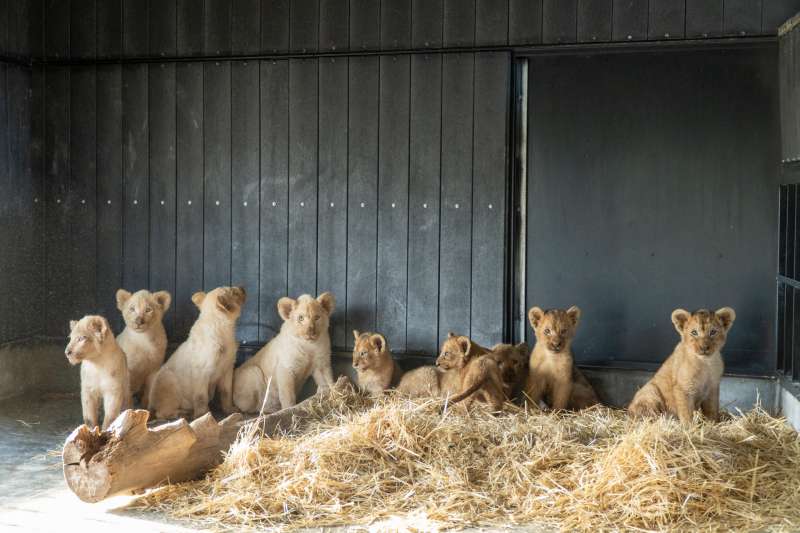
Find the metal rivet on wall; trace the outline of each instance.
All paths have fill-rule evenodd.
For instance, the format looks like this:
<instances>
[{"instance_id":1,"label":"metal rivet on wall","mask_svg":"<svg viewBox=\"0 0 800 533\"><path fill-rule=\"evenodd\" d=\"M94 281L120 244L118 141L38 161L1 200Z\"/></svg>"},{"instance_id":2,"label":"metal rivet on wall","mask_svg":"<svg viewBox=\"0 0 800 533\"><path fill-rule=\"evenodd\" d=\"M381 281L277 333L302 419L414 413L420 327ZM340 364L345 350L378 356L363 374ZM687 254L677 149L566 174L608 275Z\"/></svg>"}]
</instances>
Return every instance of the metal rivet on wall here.
<instances>
[{"instance_id":1,"label":"metal rivet on wall","mask_svg":"<svg viewBox=\"0 0 800 533\"><path fill-rule=\"evenodd\" d=\"M57 199L57 204L60 204L61 203L61 199Z\"/></svg>"},{"instance_id":2,"label":"metal rivet on wall","mask_svg":"<svg viewBox=\"0 0 800 533\"><path fill-rule=\"evenodd\" d=\"M278 206L277 205L277 204L274 200L271 205L274 207Z\"/></svg>"},{"instance_id":3,"label":"metal rivet on wall","mask_svg":"<svg viewBox=\"0 0 800 533\"><path fill-rule=\"evenodd\" d=\"M330 207L334 207L334 202L331 202L330 205Z\"/></svg>"},{"instance_id":4,"label":"metal rivet on wall","mask_svg":"<svg viewBox=\"0 0 800 533\"><path fill-rule=\"evenodd\" d=\"M107 204L110 205L111 205L112 201L111 203L111 200L107 200Z\"/></svg>"},{"instance_id":5,"label":"metal rivet on wall","mask_svg":"<svg viewBox=\"0 0 800 533\"><path fill-rule=\"evenodd\" d=\"M243 206L247 207L246 206L249 204L247 203L249 202L245 201L243 202Z\"/></svg>"},{"instance_id":6,"label":"metal rivet on wall","mask_svg":"<svg viewBox=\"0 0 800 533\"><path fill-rule=\"evenodd\" d=\"M361 202L360 205L361 208L364 208L365 207L365 203L363 202Z\"/></svg>"},{"instance_id":7,"label":"metal rivet on wall","mask_svg":"<svg viewBox=\"0 0 800 533\"><path fill-rule=\"evenodd\" d=\"M220 203L217 199L217 201L215 201L215 205L218 206L220 205Z\"/></svg>"},{"instance_id":8,"label":"metal rivet on wall","mask_svg":"<svg viewBox=\"0 0 800 533\"><path fill-rule=\"evenodd\" d=\"M305 203L304 205L304 202L300 202L300 206L303 207L304 207Z\"/></svg>"},{"instance_id":9,"label":"metal rivet on wall","mask_svg":"<svg viewBox=\"0 0 800 533\"><path fill-rule=\"evenodd\" d=\"M670 34L669 33L665 33L664 36L665 38L669 38L670 36Z\"/></svg>"},{"instance_id":10,"label":"metal rivet on wall","mask_svg":"<svg viewBox=\"0 0 800 533\"><path fill-rule=\"evenodd\" d=\"M592 38L593 41L596 41L597 39L597 37L593 35Z\"/></svg>"},{"instance_id":11,"label":"metal rivet on wall","mask_svg":"<svg viewBox=\"0 0 800 533\"><path fill-rule=\"evenodd\" d=\"M81 204L85 204L86 203L85 199L82 199L81 202Z\"/></svg>"},{"instance_id":12,"label":"metal rivet on wall","mask_svg":"<svg viewBox=\"0 0 800 533\"><path fill-rule=\"evenodd\" d=\"M331 50L335 51L336 50L336 46L334 43L331 47Z\"/></svg>"},{"instance_id":13,"label":"metal rivet on wall","mask_svg":"<svg viewBox=\"0 0 800 533\"><path fill-rule=\"evenodd\" d=\"M457 203L454 205L455 209L459 209L460 205Z\"/></svg>"},{"instance_id":14,"label":"metal rivet on wall","mask_svg":"<svg viewBox=\"0 0 800 533\"><path fill-rule=\"evenodd\" d=\"M163 200L161 200L160 203L161 205L165 205L165 201Z\"/></svg>"},{"instance_id":15,"label":"metal rivet on wall","mask_svg":"<svg viewBox=\"0 0 800 533\"><path fill-rule=\"evenodd\" d=\"M427 209L428 205L427 203L424 203L423 206L424 209Z\"/></svg>"},{"instance_id":16,"label":"metal rivet on wall","mask_svg":"<svg viewBox=\"0 0 800 533\"><path fill-rule=\"evenodd\" d=\"M706 38L708 37L708 33L702 33L702 37Z\"/></svg>"},{"instance_id":17,"label":"metal rivet on wall","mask_svg":"<svg viewBox=\"0 0 800 533\"><path fill-rule=\"evenodd\" d=\"M395 208L396 206L395 202L394 204L393 202L391 205L392 208Z\"/></svg>"},{"instance_id":18,"label":"metal rivet on wall","mask_svg":"<svg viewBox=\"0 0 800 533\"><path fill-rule=\"evenodd\" d=\"M744 36L745 34L746 36L746 31L740 31L740 35Z\"/></svg>"},{"instance_id":19,"label":"metal rivet on wall","mask_svg":"<svg viewBox=\"0 0 800 533\"><path fill-rule=\"evenodd\" d=\"M39 199L38 201L38 198L34 198L34 203L38 203Z\"/></svg>"},{"instance_id":20,"label":"metal rivet on wall","mask_svg":"<svg viewBox=\"0 0 800 533\"><path fill-rule=\"evenodd\" d=\"M188 205L192 205L192 201L190 200L188 201L187 202Z\"/></svg>"},{"instance_id":21,"label":"metal rivet on wall","mask_svg":"<svg viewBox=\"0 0 800 533\"><path fill-rule=\"evenodd\" d=\"M627 38L629 40L633 39L632 38L632 35L628 35Z\"/></svg>"},{"instance_id":22,"label":"metal rivet on wall","mask_svg":"<svg viewBox=\"0 0 800 533\"><path fill-rule=\"evenodd\" d=\"M493 204L488 204L488 208L491 209L493 209Z\"/></svg>"},{"instance_id":23,"label":"metal rivet on wall","mask_svg":"<svg viewBox=\"0 0 800 533\"><path fill-rule=\"evenodd\" d=\"M138 200L134 200L133 203L135 205L139 204L138 203Z\"/></svg>"}]
</instances>

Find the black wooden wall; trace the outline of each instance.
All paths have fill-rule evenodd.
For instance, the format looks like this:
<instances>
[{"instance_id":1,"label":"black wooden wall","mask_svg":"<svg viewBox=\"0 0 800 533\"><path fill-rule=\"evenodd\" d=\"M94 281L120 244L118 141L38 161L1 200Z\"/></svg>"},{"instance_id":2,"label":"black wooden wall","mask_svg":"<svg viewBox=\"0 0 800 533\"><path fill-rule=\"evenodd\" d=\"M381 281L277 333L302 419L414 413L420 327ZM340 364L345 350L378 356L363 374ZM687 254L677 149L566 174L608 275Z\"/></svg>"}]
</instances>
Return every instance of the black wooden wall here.
<instances>
[{"instance_id":1,"label":"black wooden wall","mask_svg":"<svg viewBox=\"0 0 800 533\"><path fill-rule=\"evenodd\" d=\"M249 344L268 340L281 325L274 305L281 296L332 290L338 300L332 335L336 347L350 346L353 328L384 331L397 352L432 352L449 329L468 332L485 343L502 339L504 281L503 276L507 159L509 55L501 52L474 53L250 61L180 62L47 68L44 88L46 121L45 156L48 196L48 270L47 333L62 335L70 318L96 310L115 319L114 294L117 287L167 289L174 295L174 310L167 315L168 332L173 339L184 337L196 315L190 296L194 291L229 283L245 285L250 295L241 323L240 337Z\"/></svg>"},{"instance_id":2,"label":"black wooden wall","mask_svg":"<svg viewBox=\"0 0 800 533\"><path fill-rule=\"evenodd\" d=\"M800 0L234 0L28 0L45 2L45 39L36 45L34 54L51 60L131 57L216 56L242 54L302 53L415 49L462 48L476 46L496 46L710 38L725 36L773 35L781 23L800 10Z\"/></svg>"},{"instance_id":3,"label":"black wooden wall","mask_svg":"<svg viewBox=\"0 0 800 533\"><path fill-rule=\"evenodd\" d=\"M575 347L580 362L630 366L631 362L659 363L669 354L678 340L669 318L672 309L733 306L738 315L724 353L728 370L763 374L774 370L777 193L779 148L777 55L774 45L749 49L658 52L533 59L530 64L527 303L547 307L579 305L584 312Z\"/></svg>"},{"instance_id":4,"label":"black wooden wall","mask_svg":"<svg viewBox=\"0 0 800 533\"><path fill-rule=\"evenodd\" d=\"M36 6L33 1L21 0L0 1L0 288L4 296L0 299L0 342L25 338L41 333L44 296L43 287L44 250L42 246L44 205L38 168L33 168L32 162L37 156L40 145L32 143L32 131L35 119L39 124L41 117L33 114L32 71L28 63L31 56L31 42L38 38L31 35L29 22Z\"/></svg>"}]
</instances>

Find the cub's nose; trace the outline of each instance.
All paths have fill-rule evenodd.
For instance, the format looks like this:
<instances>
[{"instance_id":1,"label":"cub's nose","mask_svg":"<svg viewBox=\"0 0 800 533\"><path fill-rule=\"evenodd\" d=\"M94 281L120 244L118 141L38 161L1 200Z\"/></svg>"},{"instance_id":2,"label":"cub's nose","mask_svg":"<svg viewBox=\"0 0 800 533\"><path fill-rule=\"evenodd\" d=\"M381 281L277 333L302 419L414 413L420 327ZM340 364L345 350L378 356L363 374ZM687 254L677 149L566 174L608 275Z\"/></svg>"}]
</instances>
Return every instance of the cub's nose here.
<instances>
[{"instance_id":1,"label":"cub's nose","mask_svg":"<svg viewBox=\"0 0 800 533\"><path fill-rule=\"evenodd\" d=\"M69 357L69 356L73 355L73 351L71 349L67 348L65 351L65 355Z\"/></svg>"}]
</instances>

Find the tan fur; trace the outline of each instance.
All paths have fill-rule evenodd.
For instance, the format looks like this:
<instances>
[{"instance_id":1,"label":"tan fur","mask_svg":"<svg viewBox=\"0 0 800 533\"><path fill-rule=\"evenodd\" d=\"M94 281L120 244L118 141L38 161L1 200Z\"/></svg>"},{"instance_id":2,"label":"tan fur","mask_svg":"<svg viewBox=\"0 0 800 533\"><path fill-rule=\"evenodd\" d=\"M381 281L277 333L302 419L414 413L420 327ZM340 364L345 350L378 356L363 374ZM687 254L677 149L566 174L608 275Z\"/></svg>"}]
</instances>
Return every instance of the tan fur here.
<instances>
[{"instance_id":1,"label":"tan fur","mask_svg":"<svg viewBox=\"0 0 800 533\"><path fill-rule=\"evenodd\" d=\"M536 335L536 343L530 355L528 374L525 387L525 395L527 400L537 407L542 400L553 410L574 409L583 409L599 402L595 392L587 380L574 364L571 346L579 321L581 313L578 307L574 306L566 310L555 309L544 311L538 307L531 308L528 313L529 321Z\"/></svg>"},{"instance_id":2,"label":"tan fur","mask_svg":"<svg viewBox=\"0 0 800 533\"><path fill-rule=\"evenodd\" d=\"M516 345L506 344L498 344L494 346L489 354L496 362L500 371L503 383L503 390L507 399L511 400L520 392L528 374L528 346L524 343L520 343Z\"/></svg>"},{"instance_id":3,"label":"tan fur","mask_svg":"<svg viewBox=\"0 0 800 533\"><path fill-rule=\"evenodd\" d=\"M278 311L284 322L279 333L254 356L237 369L234 380L234 403L244 412L259 412L263 407L265 412L272 412L295 405L298 392L308 378L312 375L318 390L327 390L333 383L329 321L335 306L335 297L326 291L316 299L308 295L302 295L296 300L286 297L280 299L277 304Z\"/></svg>"},{"instance_id":4,"label":"tan fur","mask_svg":"<svg viewBox=\"0 0 800 533\"><path fill-rule=\"evenodd\" d=\"M692 313L679 308L672 312L672 323L682 339L651 380L637 392L628 409L634 415L644 416L665 413L678 416L681 422L688 424L692 421L694 411L700 408L706 417L717 422L719 418L719 387L724 368L721 352L736 315L732 308L725 307L713 312L702 309Z\"/></svg>"},{"instance_id":5,"label":"tan fur","mask_svg":"<svg viewBox=\"0 0 800 533\"><path fill-rule=\"evenodd\" d=\"M208 403L219 394L221 408L227 414L234 411L232 396L233 371L238 344L235 336L236 324L246 297L246 291L240 287L219 287L207 293L197 292L192 296L192 300L200 311L200 315L192 327L188 337L156 374L150 391L149 406L159 419L176 417L189 412L195 419L209 411Z\"/></svg>"},{"instance_id":6,"label":"tan fur","mask_svg":"<svg viewBox=\"0 0 800 533\"><path fill-rule=\"evenodd\" d=\"M363 333L354 330L355 345L353 352L353 367L356 371L358 386L363 390L376 395L382 394L385 390L397 386L403 374L397 362L393 359L384 335L369 332Z\"/></svg>"},{"instance_id":7,"label":"tan fur","mask_svg":"<svg viewBox=\"0 0 800 533\"><path fill-rule=\"evenodd\" d=\"M171 302L171 295L166 291L151 293L144 289L132 294L124 289L119 289L116 294L117 305L127 326L117 338L117 343L125 353L129 372L131 394L140 395L142 406L147 409L149 392L147 385L164 361L167 345L167 337L162 320Z\"/></svg>"},{"instance_id":8,"label":"tan fur","mask_svg":"<svg viewBox=\"0 0 800 533\"><path fill-rule=\"evenodd\" d=\"M460 336L450 333L444 343L437 361L437 366L447 371L454 371L458 373L460 382L459 393L450 399L454 404L464 400L464 407L468 409L475 399L487 402L494 411L501 410L506 397L504 393L502 376L497 363L487 349L473 342L467 336Z\"/></svg>"},{"instance_id":9,"label":"tan fur","mask_svg":"<svg viewBox=\"0 0 800 533\"><path fill-rule=\"evenodd\" d=\"M105 430L130 403L129 380L125 354L118 345L106 319L100 316L85 316L79 321L71 321L69 341L64 353L72 365L81 364L81 400L84 423L92 427L98 426L99 412L102 401L104 415L101 428Z\"/></svg>"}]
</instances>

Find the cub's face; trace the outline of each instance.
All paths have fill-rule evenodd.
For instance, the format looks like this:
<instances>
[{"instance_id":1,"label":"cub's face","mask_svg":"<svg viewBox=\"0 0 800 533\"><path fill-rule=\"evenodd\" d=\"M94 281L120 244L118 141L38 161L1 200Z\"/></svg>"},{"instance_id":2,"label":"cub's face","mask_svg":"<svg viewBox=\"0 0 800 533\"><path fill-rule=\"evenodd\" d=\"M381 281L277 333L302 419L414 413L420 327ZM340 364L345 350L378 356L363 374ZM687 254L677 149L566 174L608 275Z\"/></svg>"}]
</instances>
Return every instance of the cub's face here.
<instances>
[{"instance_id":1,"label":"cub's face","mask_svg":"<svg viewBox=\"0 0 800 533\"><path fill-rule=\"evenodd\" d=\"M692 353L705 357L719 352L725 344L727 334L736 318L735 311L729 307L725 307L713 312L702 308L692 313L682 309L676 309L672 314L672 321L676 329L681 336L682 343L687 346Z\"/></svg>"},{"instance_id":2,"label":"cub's face","mask_svg":"<svg viewBox=\"0 0 800 533\"><path fill-rule=\"evenodd\" d=\"M84 360L94 358L102 352L102 345L110 331L109 325L106 319L100 316L86 316L80 320L70 322L70 334L68 338L68 344L65 350L65 354L70 364L76 365Z\"/></svg>"},{"instance_id":3,"label":"cub's face","mask_svg":"<svg viewBox=\"0 0 800 533\"><path fill-rule=\"evenodd\" d=\"M442 345L440 353L436 361L436 365L446 370L463 368L468 362L471 345L470 339L465 336L458 336L451 332Z\"/></svg>"},{"instance_id":4,"label":"cub's face","mask_svg":"<svg viewBox=\"0 0 800 533\"><path fill-rule=\"evenodd\" d=\"M543 310L538 307L532 307L528 313L529 321L535 333L538 342L544 343L549 352L556 354L568 351L575 334L581 313L580 309L575 305L566 310L557 309Z\"/></svg>"},{"instance_id":5,"label":"cub's face","mask_svg":"<svg viewBox=\"0 0 800 533\"><path fill-rule=\"evenodd\" d=\"M516 345L502 344L495 345L492 349L493 357L497 363L500 371L503 382L510 385L520 382L527 375L529 355L528 357L528 347L524 342Z\"/></svg>"},{"instance_id":6,"label":"cub's face","mask_svg":"<svg viewBox=\"0 0 800 533\"><path fill-rule=\"evenodd\" d=\"M242 287L219 287L207 293L203 292L197 292L192 296L192 300L200 311L201 316L206 315L213 315L233 321L237 320L241 313L241 308L244 304L246 300L246 290Z\"/></svg>"},{"instance_id":7,"label":"cub's face","mask_svg":"<svg viewBox=\"0 0 800 533\"><path fill-rule=\"evenodd\" d=\"M279 299L277 307L280 315L288 326L291 334L296 337L312 343L328 332L330 316L335 308L335 298L331 293L325 292L315 299L309 295L302 295L296 300L286 297Z\"/></svg>"},{"instance_id":8,"label":"cub's face","mask_svg":"<svg viewBox=\"0 0 800 533\"><path fill-rule=\"evenodd\" d=\"M153 294L146 290L141 290L133 294L123 289L119 289L116 294L117 306L122 313L126 326L137 332L146 332L153 324L160 323L171 302L171 295L166 291L159 291Z\"/></svg>"},{"instance_id":9,"label":"cub's face","mask_svg":"<svg viewBox=\"0 0 800 533\"><path fill-rule=\"evenodd\" d=\"M368 332L360 333L354 330L355 345L353 352L353 368L359 371L364 371L370 369L375 369L380 367L382 362L385 361L384 353L387 349L385 339L382 335Z\"/></svg>"}]
</instances>

